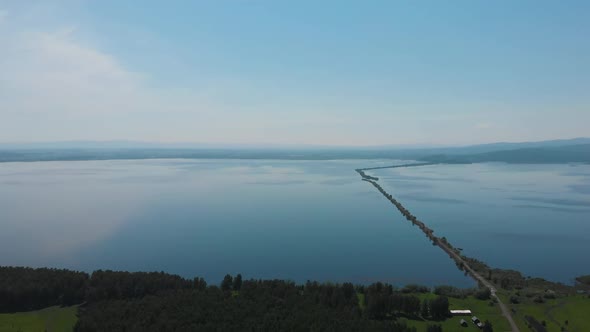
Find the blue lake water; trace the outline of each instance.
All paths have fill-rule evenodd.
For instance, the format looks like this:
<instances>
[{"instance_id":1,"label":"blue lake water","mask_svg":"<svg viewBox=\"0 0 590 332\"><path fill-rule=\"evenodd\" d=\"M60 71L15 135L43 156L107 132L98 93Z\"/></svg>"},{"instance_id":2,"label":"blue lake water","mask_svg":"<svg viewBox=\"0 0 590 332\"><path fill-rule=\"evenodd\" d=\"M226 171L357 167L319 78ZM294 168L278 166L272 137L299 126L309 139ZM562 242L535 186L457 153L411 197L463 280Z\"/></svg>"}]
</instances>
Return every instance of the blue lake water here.
<instances>
[{"instance_id":1,"label":"blue lake water","mask_svg":"<svg viewBox=\"0 0 590 332\"><path fill-rule=\"evenodd\" d=\"M387 161L168 160L0 163L0 265L50 266L91 271L96 269L161 270L189 277L201 276L212 282L219 282L226 273L242 273L245 278L281 278L302 282L309 280L368 283L380 280L400 285L405 283L442 284L470 287L474 283L462 274L440 249L431 245L422 233L405 220L390 203L370 185L360 180L354 169L392 163ZM477 165L444 165L370 171L381 178L382 185L432 228L468 254L496 266L517 268L528 274L566 281L579 274L590 273L587 254L590 250L590 166L481 164Z\"/></svg>"},{"instance_id":2,"label":"blue lake water","mask_svg":"<svg viewBox=\"0 0 590 332\"><path fill-rule=\"evenodd\" d=\"M517 269L526 275L542 277L571 284L576 276L590 273L590 186L590 165L512 165L497 163L466 165L440 165L376 170L369 173L380 178L379 182L390 193L396 197L421 220L427 223L439 237L445 236L456 247L463 248L466 255L480 259L495 267Z\"/></svg>"}]
</instances>

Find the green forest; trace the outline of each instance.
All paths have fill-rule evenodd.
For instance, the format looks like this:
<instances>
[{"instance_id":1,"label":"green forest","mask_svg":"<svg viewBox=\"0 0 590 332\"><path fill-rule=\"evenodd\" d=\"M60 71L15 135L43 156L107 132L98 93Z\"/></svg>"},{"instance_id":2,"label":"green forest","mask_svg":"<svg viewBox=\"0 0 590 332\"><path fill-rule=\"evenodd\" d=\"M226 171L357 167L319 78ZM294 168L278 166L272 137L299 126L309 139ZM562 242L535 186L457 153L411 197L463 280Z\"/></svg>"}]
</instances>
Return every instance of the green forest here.
<instances>
[{"instance_id":1,"label":"green forest","mask_svg":"<svg viewBox=\"0 0 590 332\"><path fill-rule=\"evenodd\" d=\"M507 331L509 326L486 288L460 289L449 286L428 287L417 285L407 285L401 288L379 282L368 285L309 282L301 284L283 280L244 280L241 275L226 275L218 284L209 284L201 277L190 279L162 272L142 272L96 271L91 274L61 269L13 267L0 267L0 331L175 331L399 331L434 332L463 330L459 323L462 318L471 324L464 330L478 330L470 321L470 317L450 317L449 309L470 309L483 321L483 331ZM540 299L531 286L539 282L532 278L528 287L506 285L500 292L500 296L510 307L522 331L587 331L590 321L584 313L590 310L590 300L587 294L562 294L546 292ZM585 276L579 278L580 286L589 279Z\"/></svg>"},{"instance_id":2,"label":"green forest","mask_svg":"<svg viewBox=\"0 0 590 332\"><path fill-rule=\"evenodd\" d=\"M433 321L427 327L427 331L442 331L441 327L436 322L445 319L449 311L449 299L443 295L423 300L416 293L429 292L428 288L419 286L397 289L390 284L378 283L362 286L345 283L339 284L310 282L300 285L285 280L243 280L241 275L232 276L228 275L217 285L208 285L204 279L198 277L191 280L161 272L134 272L96 271L91 274L74 271L42 268L0 267L0 312L5 313L33 311L49 307L78 305L78 316L74 331L317 331L353 331L368 330L391 331L419 331L400 317L419 317Z\"/></svg>"}]
</instances>

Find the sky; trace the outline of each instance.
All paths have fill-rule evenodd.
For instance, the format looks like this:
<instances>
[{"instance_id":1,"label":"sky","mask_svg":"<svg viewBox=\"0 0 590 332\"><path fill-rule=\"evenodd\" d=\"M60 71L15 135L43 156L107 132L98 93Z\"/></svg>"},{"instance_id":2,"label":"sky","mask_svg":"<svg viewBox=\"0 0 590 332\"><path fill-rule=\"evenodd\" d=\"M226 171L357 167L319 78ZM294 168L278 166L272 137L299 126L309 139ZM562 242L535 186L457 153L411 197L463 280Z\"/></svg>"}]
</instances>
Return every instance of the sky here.
<instances>
[{"instance_id":1,"label":"sky","mask_svg":"<svg viewBox=\"0 0 590 332\"><path fill-rule=\"evenodd\" d=\"M104 0L68 1L0 0L0 142L42 142L88 140L126 140L156 142L361 146L376 145L460 145L502 141L529 141L590 136L590 1L405 1L287 0L135 1Z\"/></svg>"}]
</instances>

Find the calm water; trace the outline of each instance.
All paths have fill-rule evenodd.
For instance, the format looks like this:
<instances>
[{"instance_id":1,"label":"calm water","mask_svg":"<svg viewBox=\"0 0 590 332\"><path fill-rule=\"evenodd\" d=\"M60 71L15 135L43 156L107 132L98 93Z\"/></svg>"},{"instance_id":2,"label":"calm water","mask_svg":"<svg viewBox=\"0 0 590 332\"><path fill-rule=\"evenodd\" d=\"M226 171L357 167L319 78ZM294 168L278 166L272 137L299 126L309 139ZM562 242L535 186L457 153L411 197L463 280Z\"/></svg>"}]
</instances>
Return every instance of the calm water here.
<instances>
[{"instance_id":1,"label":"calm water","mask_svg":"<svg viewBox=\"0 0 590 332\"><path fill-rule=\"evenodd\" d=\"M419 167L377 170L369 172L380 178L381 185L404 204L407 208L433 228L438 236L446 236L453 245L464 249L466 255L483 260L492 266L517 269L527 275L544 277L553 280L571 283L576 275L590 274L590 182L590 165L513 165L488 163L468 165L439 165Z\"/></svg>"},{"instance_id":2,"label":"calm water","mask_svg":"<svg viewBox=\"0 0 590 332\"><path fill-rule=\"evenodd\" d=\"M302 282L308 279L367 283L379 280L399 284L410 282L472 286L473 282L458 271L450 259L413 227L370 185L360 180L355 168L392 163L379 161L143 160L139 161L109 161L10 163L0 164L0 265L53 266L91 271L96 269L161 270L189 277L202 276L212 282L219 282L226 273L242 273L245 278L283 278ZM468 254L483 259L496 266L518 268L527 273L567 281L577 274L588 273L590 197L590 166L514 166L485 164L481 165L441 166L373 171L384 185L418 216Z\"/></svg>"},{"instance_id":3,"label":"calm water","mask_svg":"<svg viewBox=\"0 0 590 332\"><path fill-rule=\"evenodd\" d=\"M321 161L171 160L146 160L142 161L110 161L11 163L0 164L0 265L56 266L90 271L95 269L162 270L190 277L198 275L218 283L226 273L241 273L247 278L283 278L303 282L307 280L370 282L381 280L399 284L409 283L472 285L440 251L430 245L422 235L401 219L400 215L374 190L360 179L354 168L368 164L362 161Z\"/></svg>"}]
</instances>

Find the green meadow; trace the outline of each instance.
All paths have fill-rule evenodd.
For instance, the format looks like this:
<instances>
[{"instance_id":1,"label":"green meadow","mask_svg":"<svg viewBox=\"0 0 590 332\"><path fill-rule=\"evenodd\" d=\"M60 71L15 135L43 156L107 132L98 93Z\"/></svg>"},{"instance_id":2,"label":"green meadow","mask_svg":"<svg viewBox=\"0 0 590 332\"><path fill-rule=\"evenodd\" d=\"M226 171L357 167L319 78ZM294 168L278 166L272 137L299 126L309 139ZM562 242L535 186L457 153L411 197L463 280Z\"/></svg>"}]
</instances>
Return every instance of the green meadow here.
<instances>
[{"instance_id":1,"label":"green meadow","mask_svg":"<svg viewBox=\"0 0 590 332\"><path fill-rule=\"evenodd\" d=\"M460 309L468 309L483 322L487 320L492 324L494 331L510 331L510 327L506 319L502 316L501 311L497 304L491 305L492 300L479 300L470 295L464 299L454 298L449 298L449 310ZM419 332L426 331L428 325L441 325L444 331L481 331L471 321L471 316L457 316L448 318L442 321L425 320L413 317L405 319L408 326L415 326ZM431 292L426 294L416 294L422 299L432 299L437 296ZM468 327L460 327L461 318L468 322Z\"/></svg>"},{"instance_id":2,"label":"green meadow","mask_svg":"<svg viewBox=\"0 0 590 332\"><path fill-rule=\"evenodd\" d=\"M65 307L59 307L55 306L36 311L15 313L7 314L0 314L0 332L57 332L72 331L77 319L77 306Z\"/></svg>"},{"instance_id":3,"label":"green meadow","mask_svg":"<svg viewBox=\"0 0 590 332\"><path fill-rule=\"evenodd\" d=\"M536 303L531 300L526 300L518 304L510 304L509 295L502 293L501 300L511 309L513 317L522 332L535 330L530 328L525 316L532 317L540 323L544 322L544 326L548 332L586 332L590 331L590 298L586 295L579 295L563 297L555 299L546 299L544 303ZM471 296L464 299L450 298L450 309L468 309L483 322L487 320L492 324L494 332L501 332L510 331L510 327L507 321L502 315L499 306L490 300L479 300ZM410 326L415 326L419 332L426 331L428 325L440 324L444 331L480 331L476 326L472 324L470 316L458 316L446 319L442 321L424 320L418 317L401 318ZM437 297L433 293L417 294L421 299ZM461 318L469 322L467 327L460 327Z\"/></svg>"},{"instance_id":4,"label":"green meadow","mask_svg":"<svg viewBox=\"0 0 590 332\"><path fill-rule=\"evenodd\" d=\"M504 302L513 310L513 316L522 331L528 331L529 329L525 316L533 317L537 321L543 323L548 332L558 332L562 331L577 332L585 332L590 331L590 298L586 295L574 295L572 296L562 297L554 299L546 299L544 303L535 303L531 301L524 301L518 304L510 304L508 300Z\"/></svg>"}]
</instances>

